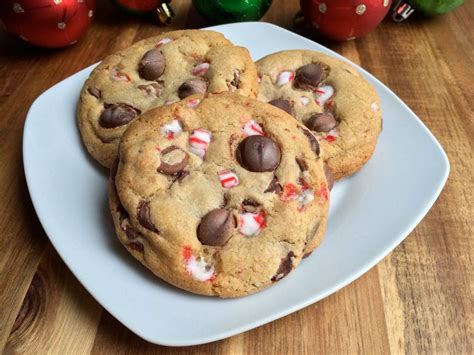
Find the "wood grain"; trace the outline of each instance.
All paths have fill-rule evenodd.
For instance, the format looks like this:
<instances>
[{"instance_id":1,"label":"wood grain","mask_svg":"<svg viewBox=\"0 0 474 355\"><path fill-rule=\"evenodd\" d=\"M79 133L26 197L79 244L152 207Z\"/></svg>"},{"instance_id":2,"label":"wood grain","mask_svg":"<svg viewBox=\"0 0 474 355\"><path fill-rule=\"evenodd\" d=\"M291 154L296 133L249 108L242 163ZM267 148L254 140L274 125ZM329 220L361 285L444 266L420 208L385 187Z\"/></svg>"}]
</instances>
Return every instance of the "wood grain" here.
<instances>
[{"instance_id":1,"label":"wood grain","mask_svg":"<svg viewBox=\"0 0 474 355\"><path fill-rule=\"evenodd\" d=\"M101 308L73 276L50 245L38 221L29 198L23 172L21 149L23 125L28 108L41 92L79 70L140 39L173 29L202 27L206 25L188 1L172 1L177 17L170 28L159 27L150 21L120 13L107 1L100 1L95 22L83 39L73 47L60 50L49 50L34 48L0 31L0 190L0 290L0 348L6 353L101 354L105 353L238 354L324 354L345 353L384 354L388 353L465 354L473 353L474 325L474 264L473 260L474 240L474 166L473 147L474 127L474 69L474 5L472 1L450 14L434 19L414 18L401 25L387 20L375 31L363 38L348 42L338 43L316 38L313 31L293 27L293 16L298 9L298 0L275 1L264 20L296 31L320 42L360 64L388 85L409 105L441 142L451 161L451 173L444 191L426 217L400 246L373 269L352 284L320 302L279 320L225 340L190 348L170 348L153 345L137 337Z\"/></svg>"}]
</instances>

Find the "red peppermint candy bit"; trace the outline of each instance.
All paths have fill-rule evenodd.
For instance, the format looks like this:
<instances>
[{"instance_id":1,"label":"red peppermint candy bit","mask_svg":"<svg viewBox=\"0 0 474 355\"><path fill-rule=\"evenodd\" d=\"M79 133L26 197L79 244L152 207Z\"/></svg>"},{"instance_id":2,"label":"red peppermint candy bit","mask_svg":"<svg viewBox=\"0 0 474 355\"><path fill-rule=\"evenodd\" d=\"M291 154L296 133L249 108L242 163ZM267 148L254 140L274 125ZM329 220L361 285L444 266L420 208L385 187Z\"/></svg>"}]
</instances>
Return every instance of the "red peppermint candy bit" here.
<instances>
[{"instance_id":1,"label":"red peppermint candy bit","mask_svg":"<svg viewBox=\"0 0 474 355\"><path fill-rule=\"evenodd\" d=\"M169 43L173 41L173 39L169 38L165 38L161 39L161 40L157 42L156 47L157 48L165 44Z\"/></svg>"},{"instance_id":2,"label":"red peppermint candy bit","mask_svg":"<svg viewBox=\"0 0 474 355\"><path fill-rule=\"evenodd\" d=\"M260 226L260 229L262 229L266 227L266 215L264 211L262 209L254 218L255 222Z\"/></svg>"},{"instance_id":3,"label":"red peppermint candy bit","mask_svg":"<svg viewBox=\"0 0 474 355\"><path fill-rule=\"evenodd\" d=\"M252 120L251 120L244 124L244 127L243 125L242 130L245 136L259 135L264 136L265 136L265 134L262 128L256 121Z\"/></svg>"},{"instance_id":4,"label":"red peppermint candy bit","mask_svg":"<svg viewBox=\"0 0 474 355\"><path fill-rule=\"evenodd\" d=\"M332 135L328 135L322 138L324 139L330 143L334 142L337 138L337 137Z\"/></svg>"},{"instance_id":5,"label":"red peppermint candy bit","mask_svg":"<svg viewBox=\"0 0 474 355\"><path fill-rule=\"evenodd\" d=\"M238 222L239 230L243 235L248 236L253 236L257 235L260 231L266 227L266 215L262 209L259 213L246 212L240 213Z\"/></svg>"},{"instance_id":6,"label":"red peppermint candy bit","mask_svg":"<svg viewBox=\"0 0 474 355\"><path fill-rule=\"evenodd\" d=\"M329 191L325 183L323 182L321 185L319 194L321 202L323 203L329 200Z\"/></svg>"},{"instance_id":7,"label":"red peppermint candy bit","mask_svg":"<svg viewBox=\"0 0 474 355\"><path fill-rule=\"evenodd\" d=\"M316 103L320 106L325 106L325 103L334 95L335 91L333 87L329 85L325 85L314 90L314 92L316 95Z\"/></svg>"},{"instance_id":8,"label":"red peppermint candy bit","mask_svg":"<svg viewBox=\"0 0 474 355\"><path fill-rule=\"evenodd\" d=\"M195 66L193 70L193 75L200 76L202 77L203 76L206 74L210 67L210 65L208 62L204 62Z\"/></svg>"},{"instance_id":9,"label":"red peppermint candy bit","mask_svg":"<svg viewBox=\"0 0 474 355\"><path fill-rule=\"evenodd\" d=\"M299 179L299 183L302 187L302 190L306 190L310 189L311 186L308 184L304 178L300 177Z\"/></svg>"},{"instance_id":10,"label":"red peppermint candy bit","mask_svg":"<svg viewBox=\"0 0 474 355\"><path fill-rule=\"evenodd\" d=\"M202 128L200 128L193 131L189 138L190 149L193 153L197 155L203 159L207 151L212 136L210 132Z\"/></svg>"},{"instance_id":11,"label":"red peppermint candy bit","mask_svg":"<svg viewBox=\"0 0 474 355\"><path fill-rule=\"evenodd\" d=\"M283 192L280 197L281 200L284 201L288 201L296 199L299 191L298 187L291 183L288 183L283 186Z\"/></svg>"},{"instance_id":12,"label":"red peppermint candy bit","mask_svg":"<svg viewBox=\"0 0 474 355\"><path fill-rule=\"evenodd\" d=\"M311 100L308 97L304 96L300 96L300 101L301 105L306 106L310 103Z\"/></svg>"},{"instance_id":13,"label":"red peppermint candy bit","mask_svg":"<svg viewBox=\"0 0 474 355\"><path fill-rule=\"evenodd\" d=\"M332 109L335 103L333 100L329 100L331 101L326 102L325 107L327 109Z\"/></svg>"},{"instance_id":14,"label":"red peppermint candy bit","mask_svg":"<svg viewBox=\"0 0 474 355\"><path fill-rule=\"evenodd\" d=\"M281 72L280 72L277 78L276 84L280 86L281 86L293 81L295 77L295 73L291 71L286 70Z\"/></svg>"},{"instance_id":15,"label":"red peppermint candy bit","mask_svg":"<svg viewBox=\"0 0 474 355\"><path fill-rule=\"evenodd\" d=\"M169 140L173 140L175 136L182 132L182 128L178 120L175 119L170 122L166 124L161 127L161 134Z\"/></svg>"},{"instance_id":16,"label":"red peppermint candy bit","mask_svg":"<svg viewBox=\"0 0 474 355\"><path fill-rule=\"evenodd\" d=\"M227 188L229 188L234 187L239 185L239 179L235 172L231 170L227 169L220 171L218 174L219 179L222 187Z\"/></svg>"},{"instance_id":17,"label":"red peppermint candy bit","mask_svg":"<svg viewBox=\"0 0 474 355\"><path fill-rule=\"evenodd\" d=\"M182 252L182 254L183 258L186 262L190 260L192 256L192 248L189 246L184 246Z\"/></svg>"},{"instance_id":18,"label":"red peppermint candy bit","mask_svg":"<svg viewBox=\"0 0 474 355\"><path fill-rule=\"evenodd\" d=\"M130 76L116 68L113 68L111 71L111 79L115 81L119 81L130 82L131 80Z\"/></svg>"},{"instance_id":19,"label":"red peppermint candy bit","mask_svg":"<svg viewBox=\"0 0 474 355\"><path fill-rule=\"evenodd\" d=\"M193 109L198 107L201 101L200 99L194 98L196 99L192 99L187 102L187 106L188 108L192 108Z\"/></svg>"}]
</instances>

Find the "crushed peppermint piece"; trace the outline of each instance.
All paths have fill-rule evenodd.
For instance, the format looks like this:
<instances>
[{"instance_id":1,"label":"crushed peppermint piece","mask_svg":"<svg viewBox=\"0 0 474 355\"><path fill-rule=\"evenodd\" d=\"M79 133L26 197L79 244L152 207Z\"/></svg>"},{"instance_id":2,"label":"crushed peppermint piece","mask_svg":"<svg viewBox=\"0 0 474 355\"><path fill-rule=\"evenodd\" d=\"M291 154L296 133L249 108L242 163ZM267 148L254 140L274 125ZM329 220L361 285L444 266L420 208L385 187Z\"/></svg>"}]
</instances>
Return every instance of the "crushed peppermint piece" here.
<instances>
[{"instance_id":1,"label":"crushed peppermint piece","mask_svg":"<svg viewBox=\"0 0 474 355\"><path fill-rule=\"evenodd\" d=\"M328 100L333 96L335 91L333 87L329 85L325 85L318 88L314 91L316 97L315 101L319 106L323 107Z\"/></svg>"},{"instance_id":2,"label":"crushed peppermint piece","mask_svg":"<svg viewBox=\"0 0 474 355\"><path fill-rule=\"evenodd\" d=\"M291 71L284 71L280 72L277 78L277 85L281 86L284 85L293 81L295 77L295 73Z\"/></svg>"},{"instance_id":3,"label":"crushed peppermint piece","mask_svg":"<svg viewBox=\"0 0 474 355\"><path fill-rule=\"evenodd\" d=\"M170 140L174 139L176 136L182 132L182 128L178 120L175 119L161 127L161 132L163 136Z\"/></svg>"},{"instance_id":4,"label":"crushed peppermint piece","mask_svg":"<svg viewBox=\"0 0 474 355\"><path fill-rule=\"evenodd\" d=\"M213 281L215 277L214 271L214 267L205 262L202 258L197 258L193 255L190 247L185 247L182 253L185 264L186 271L190 274L192 278L198 281Z\"/></svg>"},{"instance_id":5,"label":"crushed peppermint piece","mask_svg":"<svg viewBox=\"0 0 474 355\"><path fill-rule=\"evenodd\" d=\"M297 186L291 183L288 183L283 186L283 193L281 194L280 199L283 201L288 201L296 199L298 195L299 190Z\"/></svg>"},{"instance_id":6,"label":"crushed peppermint piece","mask_svg":"<svg viewBox=\"0 0 474 355\"><path fill-rule=\"evenodd\" d=\"M241 233L247 236L252 236L257 235L260 231L266 227L266 218L264 210L257 213L247 212L240 213L238 222L239 230Z\"/></svg>"},{"instance_id":7,"label":"crushed peppermint piece","mask_svg":"<svg viewBox=\"0 0 474 355\"><path fill-rule=\"evenodd\" d=\"M157 48L165 44L169 43L173 41L173 39L169 38L165 38L161 39L161 40L157 42L156 46Z\"/></svg>"},{"instance_id":8,"label":"crushed peppermint piece","mask_svg":"<svg viewBox=\"0 0 474 355\"><path fill-rule=\"evenodd\" d=\"M208 149L212 136L210 132L202 128L200 128L193 131L189 137L190 150L202 159L203 159Z\"/></svg>"},{"instance_id":9,"label":"crushed peppermint piece","mask_svg":"<svg viewBox=\"0 0 474 355\"><path fill-rule=\"evenodd\" d=\"M193 109L198 107L201 101L202 100L198 99L194 98L196 99L192 99L188 101L186 105L187 105L188 108L193 108Z\"/></svg>"},{"instance_id":10,"label":"crushed peppermint piece","mask_svg":"<svg viewBox=\"0 0 474 355\"><path fill-rule=\"evenodd\" d=\"M264 136L265 134L262 128L256 121L252 120L251 120L244 124L244 125L242 129L243 133L247 136L258 135Z\"/></svg>"},{"instance_id":11,"label":"crushed peppermint piece","mask_svg":"<svg viewBox=\"0 0 474 355\"><path fill-rule=\"evenodd\" d=\"M200 77L204 76L209 69L210 68L210 64L206 62L204 62L195 66L193 70L193 75L200 76Z\"/></svg>"},{"instance_id":12,"label":"crushed peppermint piece","mask_svg":"<svg viewBox=\"0 0 474 355\"><path fill-rule=\"evenodd\" d=\"M300 96L300 101L301 105L306 106L310 103L311 99L305 96Z\"/></svg>"},{"instance_id":13,"label":"crushed peppermint piece","mask_svg":"<svg viewBox=\"0 0 474 355\"><path fill-rule=\"evenodd\" d=\"M234 171L227 169L226 169L219 172L218 175L221 186L225 188L229 188L234 187L239 185L239 179L237 175Z\"/></svg>"},{"instance_id":14,"label":"crushed peppermint piece","mask_svg":"<svg viewBox=\"0 0 474 355\"><path fill-rule=\"evenodd\" d=\"M110 74L111 80L115 81L119 81L130 82L131 80L130 76L127 74L121 71L118 68L114 67L110 72Z\"/></svg>"}]
</instances>

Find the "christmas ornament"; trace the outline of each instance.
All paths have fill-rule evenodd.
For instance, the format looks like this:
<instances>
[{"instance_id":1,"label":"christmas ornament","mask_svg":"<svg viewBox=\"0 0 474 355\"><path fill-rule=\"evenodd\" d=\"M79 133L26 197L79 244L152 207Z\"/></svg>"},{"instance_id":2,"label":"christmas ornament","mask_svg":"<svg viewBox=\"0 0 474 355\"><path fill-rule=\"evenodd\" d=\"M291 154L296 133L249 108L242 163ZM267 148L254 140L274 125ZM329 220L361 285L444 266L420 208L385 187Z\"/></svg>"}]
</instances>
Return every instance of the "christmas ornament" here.
<instances>
[{"instance_id":1,"label":"christmas ornament","mask_svg":"<svg viewBox=\"0 0 474 355\"><path fill-rule=\"evenodd\" d=\"M249 21L257 21L265 15L273 0L193 0L193 4L200 14L208 21L214 24Z\"/></svg>"},{"instance_id":2,"label":"christmas ornament","mask_svg":"<svg viewBox=\"0 0 474 355\"><path fill-rule=\"evenodd\" d=\"M174 16L174 13L170 5L171 0L112 0L118 7L126 12L139 15L143 15L156 14L157 17L160 23L165 24L170 24Z\"/></svg>"},{"instance_id":3,"label":"christmas ornament","mask_svg":"<svg viewBox=\"0 0 474 355\"><path fill-rule=\"evenodd\" d=\"M300 0L302 12L306 21L312 24L315 29L326 37L337 40L348 40L363 36L376 28L386 15L390 8L391 0Z\"/></svg>"},{"instance_id":4,"label":"christmas ornament","mask_svg":"<svg viewBox=\"0 0 474 355\"><path fill-rule=\"evenodd\" d=\"M0 18L7 30L24 40L37 46L54 48L67 46L73 44L83 35L90 24L95 10L95 0L2 0L0 3Z\"/></svg>"},{"instance_id":5,"label":"christmas ornament","mask_svg":"<svg viewBox=\"0 0 474 355\"><path fill-rule=\"evenodd\" d=\"M464 0L400 0L394 7L392 14L393 21L400 22L408 18L415 10L425 15L430 16L441 15L449 12L453 10L464 3Z\"/></svg>"}]
</instances>

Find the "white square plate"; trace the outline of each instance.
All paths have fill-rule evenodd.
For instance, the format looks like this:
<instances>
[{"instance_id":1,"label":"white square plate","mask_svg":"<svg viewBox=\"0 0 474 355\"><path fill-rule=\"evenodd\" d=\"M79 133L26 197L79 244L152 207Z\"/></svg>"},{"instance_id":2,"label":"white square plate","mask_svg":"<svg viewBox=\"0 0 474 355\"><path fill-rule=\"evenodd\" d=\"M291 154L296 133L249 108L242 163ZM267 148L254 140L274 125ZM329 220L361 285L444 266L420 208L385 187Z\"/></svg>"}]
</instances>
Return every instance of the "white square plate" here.
<instances>
[{"instance_id":1,"label":"white square plate","mask_svg":"<svg viewBox=\"0 0 474 355\"><path fill-rule=\"evenodd\" d=\"M24 167L30 194L38 216L54 247L77 278L101 305L126 326L144 339L157 344L180 346L199 344L218 340L256 327L301 309L331 294L359 277L383 258L409 234L430 209L445 183L449 172L449 163L442 147L414 113L382 83L362 69L357 68L376 88L381 98L384 126L374 156L359 173L336 184L333 191L328 230L323 244L288 277L266 290L251 296L228 300L193 295L170 286L156 278L128 254L116 239L107 205L106 172L89 158L82 144L76 124L75 109L81 87L91 71L92 65L44 92L32 105L25 124L23 143ZM235 43L247 47L255 60L275 51L290 49L318 50L344 60L341 56L318 44L279 27L264 23L241 23L213 27Z\"/></svg>"}]
</instances>

